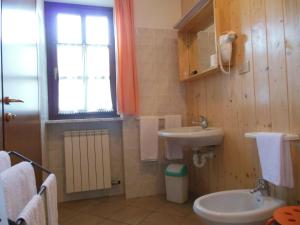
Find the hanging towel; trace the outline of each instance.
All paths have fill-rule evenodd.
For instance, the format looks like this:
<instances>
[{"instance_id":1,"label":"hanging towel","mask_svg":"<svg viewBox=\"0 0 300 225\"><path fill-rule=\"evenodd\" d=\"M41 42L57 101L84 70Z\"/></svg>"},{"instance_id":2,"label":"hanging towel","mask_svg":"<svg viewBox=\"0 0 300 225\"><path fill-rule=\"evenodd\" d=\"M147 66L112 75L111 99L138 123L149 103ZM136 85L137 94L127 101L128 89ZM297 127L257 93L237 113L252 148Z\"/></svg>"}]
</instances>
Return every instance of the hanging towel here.
<instances>
[{"instance_id":1,"label":"hanging towel","mask_svg":"<svg viewBox=\"0 0 300 225\"><path fill-rule=\"evenodd\" d=\"M0 173L5 170L11 167L11 162L10 157L8 153L4 151L0 151Z\"/></svg>"},{"instance_id":2,"label":"hanging towel","mask_svg":"<svg viewBox=\"0 0 300 225\"><path fill-rule=\"evenodd\" d=\"M36 184L34 171L32 165L27 162L21 162L7 169L0 174L0 176L3 186L3 190L5 198L5 206L6 204L8 218L12 220L16 220L21 211L37 192L36 188Z\"/></svg>"},{"instance_id":3,"label":"hanging towel","mask_svg":"<svg viewBox=\"0 0 300 225\"><path fill-rule=\"evenodd\" d=\"M293 171L290 151L290 147L289 142L283 141L284 134L280 133L268 133L263 132L258 134L256 138L263 178L268 181L278 186L282 186L291 188L294 187Z\"/></svg>"},{"instance_id":4,"label":"hanging towel","mask_svg":"<svg viewBox=\"0 0 300 225\"><path fill-rule=\"evenodd\" d=\"M44 202L43 198L39 195L37 194L32 198L21 212L19 216L18 215L18 219L22 219L25 221L25 225L46 225L46 218Z\"/></svg>"},{"instance_id":5,"label":"hanging towel","mask_svg":"<svg viewBox=\"0 0 300 225\"><path fill-rule=\"evenodd\" d=\"M140 157L142 161L157 161L158 159L158 130L159 122L158 117L154 116L144 116L140 117Z\"/></svg>"},{"instance_id":6,"label":"hanging towel","mask_svg":"<svg viewBox=\"0 0 300 225\"><path fill-rule=\"evenodd\" d=\"M47 178L42 185L42 187L45 187L46 197L46 209L47 215L48 225L58 225L58 217L57 198L57 184L56 177L54 174L50 174Z\"/></svg>"},{"instance_id":7,"label":"hanging towel","mask_svg":"<svg viewBox=\"0 0 300 225\"><path fill-rule=\"evenodd\" d=\"M166 142L165 157L169 160L183 159L183 156L182 147L172 142ZM181 115L169 115L165 116L165 129L176 128L177 128L182 126L182 120Z\"/></svg>"}]
</instances>

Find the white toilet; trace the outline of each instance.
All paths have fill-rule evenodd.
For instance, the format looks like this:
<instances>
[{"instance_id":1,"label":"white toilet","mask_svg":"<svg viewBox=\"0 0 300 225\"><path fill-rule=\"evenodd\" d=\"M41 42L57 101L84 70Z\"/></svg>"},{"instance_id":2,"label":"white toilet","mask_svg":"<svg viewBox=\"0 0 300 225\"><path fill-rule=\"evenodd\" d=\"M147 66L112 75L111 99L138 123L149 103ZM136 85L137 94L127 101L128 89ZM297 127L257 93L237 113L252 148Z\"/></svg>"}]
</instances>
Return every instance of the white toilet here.
<instances>
[{"instance_id":1,"label":"white toilet","mask_svg":"<svg viewBox=\"0 0 300 225\"><path fill-rule=\"evenodd\" d=\"M266 196L262 196L259 192L252 194L247 188L242 190L234 190L218 192L202 196L195 200L193 208L195 213L200 217L204 224L209 225L264 225L267 220L271 217L274 210L279 207L286 205L284 201L271 197Z\"/></svg>"}]
</instances>

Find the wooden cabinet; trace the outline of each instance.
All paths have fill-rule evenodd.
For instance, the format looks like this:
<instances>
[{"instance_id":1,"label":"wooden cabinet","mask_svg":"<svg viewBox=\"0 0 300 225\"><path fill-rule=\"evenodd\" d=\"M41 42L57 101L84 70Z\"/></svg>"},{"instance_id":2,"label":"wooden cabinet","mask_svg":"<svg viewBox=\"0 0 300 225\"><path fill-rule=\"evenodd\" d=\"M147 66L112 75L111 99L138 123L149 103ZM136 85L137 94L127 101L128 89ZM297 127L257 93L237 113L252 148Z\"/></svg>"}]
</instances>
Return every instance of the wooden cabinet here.
<instances>
[{"instance_id":1,"label":"wooden cabinet","mask_svg":"<svg viewBox=\"0 0 300 225\"><path fill-rule=\"evenodd\" d=\"M178 29L178 39L179 61L179 72L180 80L183 81L192 80L211 73L215 73L218 69L218 65L211 65L211 56L217 58L216 35L216 25L214 1L212 0L198 0L194 5L173 28ZM192 1L181 1L186 10ZM188 2L189 4L183 4L184 2Z\"/></svg>"}]
</instances>

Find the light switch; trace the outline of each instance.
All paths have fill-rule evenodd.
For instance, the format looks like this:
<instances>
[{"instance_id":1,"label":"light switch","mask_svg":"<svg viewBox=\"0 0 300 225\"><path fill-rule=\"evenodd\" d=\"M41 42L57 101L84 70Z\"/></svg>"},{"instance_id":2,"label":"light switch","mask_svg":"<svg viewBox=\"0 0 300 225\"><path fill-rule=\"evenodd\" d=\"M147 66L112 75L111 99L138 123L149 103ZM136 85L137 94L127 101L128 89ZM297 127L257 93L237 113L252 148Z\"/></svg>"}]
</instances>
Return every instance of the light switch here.
<instances>
[{"instance_id":1,"label":"light switch","mask_svg":"<svg viewBox=\"0 0 300 225\"><path fill-rule=\"evenodd\" d=\"M238 70L240 75L250 72L250 61L249 60L244 62L239 66L239 70Z\"/></svg>"}]
</instances>

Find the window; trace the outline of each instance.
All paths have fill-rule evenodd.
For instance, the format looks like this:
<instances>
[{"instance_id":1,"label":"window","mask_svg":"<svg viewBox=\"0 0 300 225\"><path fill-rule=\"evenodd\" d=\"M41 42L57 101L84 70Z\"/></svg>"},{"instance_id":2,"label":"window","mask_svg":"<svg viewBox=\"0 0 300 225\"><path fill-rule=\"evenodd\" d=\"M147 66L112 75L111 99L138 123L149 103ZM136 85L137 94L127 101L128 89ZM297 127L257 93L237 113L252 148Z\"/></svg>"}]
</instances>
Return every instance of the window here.
<instances>
[{"instance_id":1,"label":"window","mask_svg":"<svg viewBox=\"0 0 300 225\"><path fill-rule=\"evenodd\" d=\"M82 118L97 117L106 117L117 116L116 112L115 95L115 53L113 23L113 13L112 8L86 6L67 4L45 3L46 27L47 51L49 109L49 115L50 119Z\"/></svg>"}]
</instances>

